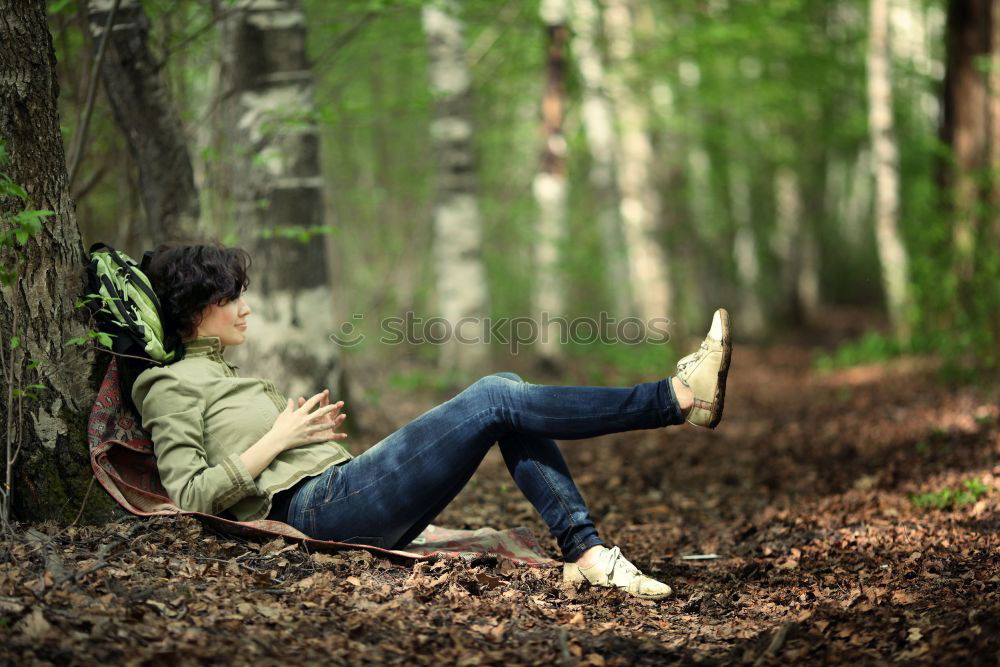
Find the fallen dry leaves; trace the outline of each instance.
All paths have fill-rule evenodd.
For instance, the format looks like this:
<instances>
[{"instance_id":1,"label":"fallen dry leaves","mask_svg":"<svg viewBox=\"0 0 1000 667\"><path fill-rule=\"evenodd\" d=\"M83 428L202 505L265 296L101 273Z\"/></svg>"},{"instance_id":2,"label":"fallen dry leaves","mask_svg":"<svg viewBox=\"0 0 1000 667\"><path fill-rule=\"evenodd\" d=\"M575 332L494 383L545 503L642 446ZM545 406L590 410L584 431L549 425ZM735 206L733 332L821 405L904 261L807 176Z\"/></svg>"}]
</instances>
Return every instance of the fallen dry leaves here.
<instances>
[{"instance_id":1,"label":"fallen dry leaves","mask_svg":"<svg viewBox=\"0 0 1000 667\"><path fill-rule=\"evenodd\" d=\"M673 584L676 595L658 604L615 592L562 585L558 568L533 569L487 559L476 562L390 560L362 551L314 554L281 539L257 543L215 532L190 518L127 519L104 527L24 526L17 539L0 544L0 664L165 663L361 663L618 665L692 663L785 664L799 662L860 663L994 664L1000 657L1000 555L997 534L1000 523L1000 432L995 392L943 386L920 364L883 374L814 377L805 349L737 349L724 423L714 434L686 427L562 443L603 535L646 571ZM510 480L499 456L493 452L473 482L437 522L457 527L530 525L542 536L546 530ZM947 511L916 508L907 494L956 487L973 476L994 490L974 504ZM682 555L715 553L719 559L681 560Z\"/></svg>"}]
</instances>

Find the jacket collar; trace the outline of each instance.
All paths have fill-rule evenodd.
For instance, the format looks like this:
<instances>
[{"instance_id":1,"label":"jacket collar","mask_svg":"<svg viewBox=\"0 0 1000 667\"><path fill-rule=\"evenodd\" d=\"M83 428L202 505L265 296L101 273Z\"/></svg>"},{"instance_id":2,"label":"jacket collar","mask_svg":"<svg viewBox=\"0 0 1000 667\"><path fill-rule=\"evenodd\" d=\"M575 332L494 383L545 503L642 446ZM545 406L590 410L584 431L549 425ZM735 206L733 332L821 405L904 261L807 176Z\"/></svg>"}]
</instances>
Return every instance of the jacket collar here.
<instances>
[{"instance_id":1,"label":"jacket collar","mask_svg":"<svg viewBox=\"0 0 1000 667\"><path fill-rule=\"evenodd\" d=\"M217 336L206 336L199 337L184 343L185 357L204 356L215 353L220 354L225 350L225 346L221 344L221 338Z\"/></svg>"}]
</instances>

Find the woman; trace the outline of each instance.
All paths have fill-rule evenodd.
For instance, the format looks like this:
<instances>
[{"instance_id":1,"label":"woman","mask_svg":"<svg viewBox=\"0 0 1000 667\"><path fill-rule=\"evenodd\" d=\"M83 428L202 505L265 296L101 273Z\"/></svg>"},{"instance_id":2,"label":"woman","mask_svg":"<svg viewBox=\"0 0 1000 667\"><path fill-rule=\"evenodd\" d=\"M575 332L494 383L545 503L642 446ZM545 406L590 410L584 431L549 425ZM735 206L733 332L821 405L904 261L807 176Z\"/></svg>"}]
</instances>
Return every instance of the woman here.
<instances>
[{"instance_id":1,"label":"woman","mask_svg":"<svg viewBox=\"0 0 1000 667\"><path fill-rule=\"evenodd\" d=\"M426 412L355 458L337 443L347 436L337 431L345 419L342 401L330 403L328 390L296 402L281 395L269 380L241 377L222 355L226 347L244 343L251 310L245 299L250 259L244 250L216 245L164 245L157 249L147 273L161 301L165 328L183 340L183 356L173 364L144 371L135 382L131 395L153 440L161 482L177 505L187 510L227 515L242 521L266 518L286 522L312 537L401 549L424 530L467 483L495 441L515 482L540 514L560 546L565 561L564 579L623 589L641 598L658 599L671 594L671 587L642 574L617 548L605 548L554 439L578 439L631 430L656 428L685 422L713 428L720 422L731 349L727 312L716 310L711 330L699 350L679 361L676 376L627 388L534 385L509 372L483 377L450 400Z\"/></svg>"}]
</instances>

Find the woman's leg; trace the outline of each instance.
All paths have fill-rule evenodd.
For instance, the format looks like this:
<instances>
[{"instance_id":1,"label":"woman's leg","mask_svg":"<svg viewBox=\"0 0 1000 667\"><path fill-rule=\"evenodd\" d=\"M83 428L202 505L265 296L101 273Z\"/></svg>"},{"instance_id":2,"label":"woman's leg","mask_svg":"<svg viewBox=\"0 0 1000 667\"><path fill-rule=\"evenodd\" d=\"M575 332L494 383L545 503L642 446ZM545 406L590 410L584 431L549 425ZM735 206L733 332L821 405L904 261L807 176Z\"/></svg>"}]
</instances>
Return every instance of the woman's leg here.
<instances>
[{"instance_id":1,"label":"woman's leg","mask_svg":"<svg viewBox=\"0 0 1000 667\"><path fill-rule=\"evenodd\" d=\"M318 538L369 543L389 547L403 547L427 525L467 483L494 442L499 440L516 483L543 516L568 558L599 542L593 524L552 438L579 439L610 433L683 423L683 417L668 380L638 384L630 388L590 387L553 387L522 382L495 374L481 379L452 399L428 411L359 456L306 484L292 501L288 520L299 529Z\"/></svg>"},{"instance_id":2,"label":"woman's leg","mask_svg":"<svg viewBox=\"0 0 1000 667\"><path fill-rule=\"evenodd\" d=\"M588 509L573 480L570 472L555 441L541 436L513 433L498 440L498 445L506 465L515 483L546 523L559 546L565 560L574 561L590 547L602 544ZM399 540L401 546L407 544L419 535L445 508L458 494L474 472L474 467L466 477L456 480L456 484L440 495L435 503L422 514ZM523 381L517 374L505 372L494 374L517 381Z\"/></svg>"}]
</instances>

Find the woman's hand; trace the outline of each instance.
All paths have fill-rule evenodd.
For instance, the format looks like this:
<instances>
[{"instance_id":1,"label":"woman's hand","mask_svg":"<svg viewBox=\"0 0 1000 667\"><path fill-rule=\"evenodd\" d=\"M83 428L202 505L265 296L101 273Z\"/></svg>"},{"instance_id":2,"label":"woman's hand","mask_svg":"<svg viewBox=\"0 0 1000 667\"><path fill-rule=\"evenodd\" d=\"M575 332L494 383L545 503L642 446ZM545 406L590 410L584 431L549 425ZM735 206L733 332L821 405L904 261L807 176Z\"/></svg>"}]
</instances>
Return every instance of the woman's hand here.
<instances>
[{"instance_id":1,"label":"woman's hand","mask_svg":"<svg viewBox=\"0 0 1000 667\"><path fill-rule=\"evenodd\" d=\"M286 407L278 416L269 433L279 445L282 451L317 442L346 438L346 434L336 434L333 429L343 421L346 415L336 416L344 402L330 405L328 399L328 389L306 400L300 400L297 409L292 399L288 399ZM316 411L311 410L323 401Z\"/></svg>"},{"instance_id":2,"label":"woman's hand","mask_svg":"<svg viewBox=\"0 0 1000 667\"><path fill-rule=\"evenodd\" d=\"M317 435L326 434L326 440L342 440L348 437L346 433L337 433L336 428L341 425L346 418L346 413L339 414L340 408L344 405L344 401L340 401L334 405L334 409L330 412L323 415L317 421L330 426L327 430L319 432ZM320 393L322 394L318 404L321 408L330 405L329 400L329 390L327 389ZM305 398L300 396L298 400L299 407L303 406L306 400Z\"/></svg>"}]
</instances>

